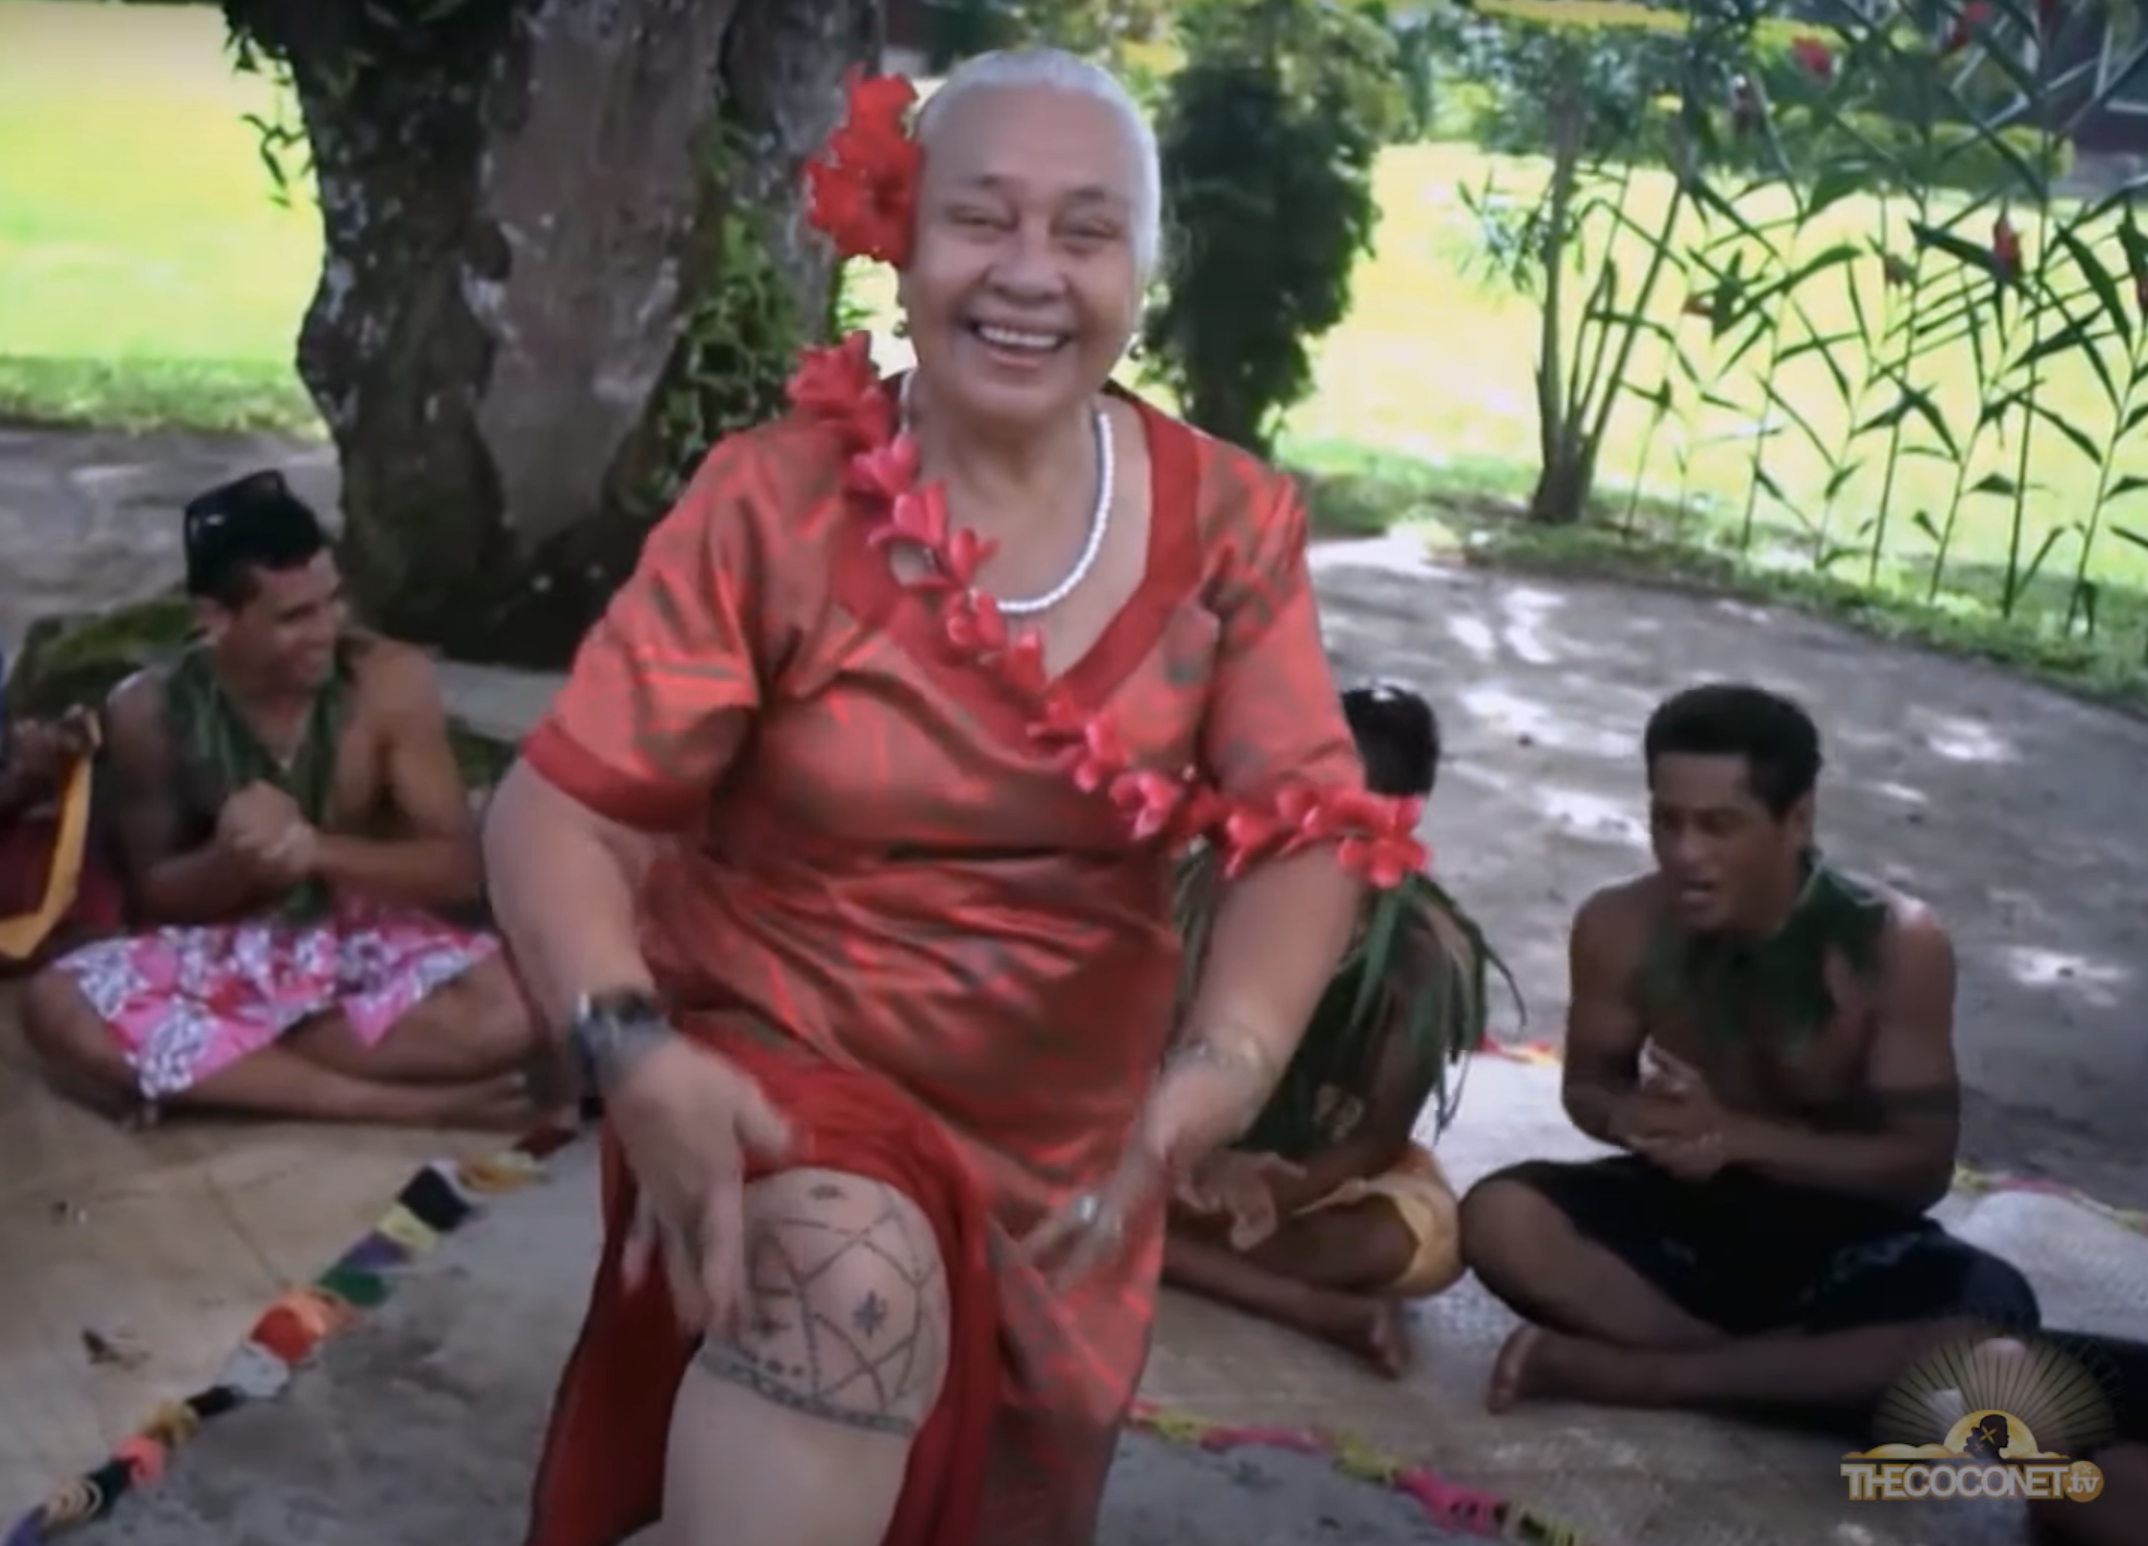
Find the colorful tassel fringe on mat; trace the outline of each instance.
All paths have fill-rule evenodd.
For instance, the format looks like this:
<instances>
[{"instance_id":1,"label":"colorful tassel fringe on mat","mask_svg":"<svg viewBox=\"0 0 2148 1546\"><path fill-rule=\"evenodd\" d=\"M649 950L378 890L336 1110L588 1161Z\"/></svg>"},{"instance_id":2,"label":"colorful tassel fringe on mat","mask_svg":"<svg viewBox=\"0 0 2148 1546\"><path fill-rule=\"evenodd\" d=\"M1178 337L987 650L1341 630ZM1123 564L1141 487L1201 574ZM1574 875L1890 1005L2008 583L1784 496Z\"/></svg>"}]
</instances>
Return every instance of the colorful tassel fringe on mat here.
<instances>
[{"instance_id":1,"label":"colorful tassel fringe on mat","mask_svg":"<svg viewBox=\"0 0 2148 1546\"><path fill-rule=\"evenodd\" d=\"M111 1513L126 1495L159 1482L173 1450L190 1440L204 1422L244 1404L274 1399L323 1342L350 1327L390 1296L396 1275L480 1212L485 1199L525 1186L541 1174L545 1160L576 1138L570 1130L553 1128L532 1134L496 1156L472 1162L428 1164L405 1186L378 1224L312 1283L284 1294L264 1312L245 1341L206 1390L162 1407L103 1464L61 1489L14 1525L0 1546L42 1546ZM1449 1530L1532 1546L1587 1546L1572 1531L1504 1499L1444 1482L1428 1472L1374 1452L1348 1439L1286 1429L1222 1426L1140 1403L1131 1415L1132 1426L1157 1438L1214 1452L1259 1446L1329 1458L1340 1473L1414 1498L1428 1519Z\"/></svg>"},{"instance_id":2,"label":"colorful tassel fringe on mat","mask_svg":"<svg viewBox=\"0 0 2148 1546\"><path fill-rule=\"evenodd\" d=\"M0 1546L41 1546L109 1514L128 1493L157 1483L174 1449L191 1439L202 1423L245 1403L274 1399L322 1342L352 1325L391 1294L396 1274L482 1210L484 1199L523 1187L540 1174L546 1159L577 1137L571 1130L547 1127L486 1160L427 1165L404 1187L379 1223L309 1285L288 1292L268 1308L211 1385L185 1400L165 1404L103 1464L58 1491L12 1526ZM1405 1494L1419 1505L1428 1520L1450 1531L1529 1546L1590 1546L1573 1530L1509 1500L1453 1484L1344 1438L1285 1428L1226 1426L1136 1403L1132 1426L1160 1439L1218 1452L1253 1446L1328 1458L1340 1473ZM1963 1172L1957 1183L1970 1191L2025 1190L2062 1194L2135 1232L2148 1234L2148 1214L2107 1208L2062 1186ZM1488 1044L1481 1050L1527 1063L1557 1062L1555 1048Z\"/></svg>"},{"instance_id":3,"label":"colorful tassel fringe on mat","mask_svg":"<svg viewBox=\"0 0 2148 1546\"><path fill-rule=\"evenodd\" d=\"M392 1291L394 1276L481 1210L485 1198L519 1188L540 1174L544 1160L577 1136L566 1128L545 1128L489 1159L428 1165L406 1184L378 1223L311 1284L289 1291L269 1306L210 1386L186 1399L165 1404L103 1464L63 1488L17 1522L4 1538L4 1546L39 1546L109 1514L127 1493L154 1485L163 1475L172 1450L191 1439L202 1423L246 1403L274 1399L320 1344L381 1304Z\"/></svg>"}]
</instances>

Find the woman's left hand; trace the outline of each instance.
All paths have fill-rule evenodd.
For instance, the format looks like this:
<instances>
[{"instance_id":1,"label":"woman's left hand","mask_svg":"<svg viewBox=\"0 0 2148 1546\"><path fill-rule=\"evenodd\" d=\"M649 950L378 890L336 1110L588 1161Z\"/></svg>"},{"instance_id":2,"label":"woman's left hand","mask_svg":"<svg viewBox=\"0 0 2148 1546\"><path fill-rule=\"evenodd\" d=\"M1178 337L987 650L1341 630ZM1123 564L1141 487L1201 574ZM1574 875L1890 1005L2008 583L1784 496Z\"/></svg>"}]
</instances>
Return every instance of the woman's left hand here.
<instances>
[{"instance_id":1,"label":"woman's left hand","mask_svg":"<svg viewBox=\"0 0 2148 1546\"><path fill-rule=\"evenodd\" d=\"M1219 1151L1180 1179L1175 1192L1181 1204L1196 1214L1221 1218L1227 1223L1229 1243L1234 1250L1248 1251L1267 1240L1280 1227L1283 1212L1275 1187L1304 1179L1304 1169L1276 1155L1228 1149Z\"/></svg>"},{"instance_id":2,"label":"woman's left hand","mask_svg":"<svg viewBox=\"0 0 2148 1546\"><path fill-rule=\"evenodd\" d=\"M1042 1269L1053 1286L1063 1288L1081 1280L1125 1251L1135 1222L1160 1210L1171 1181L1161 1151L1143 1134L1136 1137L1102 1187L1078 1195L1051 1213L1019 1243L1021 1260Z\"/></svg>"}]
</instances>

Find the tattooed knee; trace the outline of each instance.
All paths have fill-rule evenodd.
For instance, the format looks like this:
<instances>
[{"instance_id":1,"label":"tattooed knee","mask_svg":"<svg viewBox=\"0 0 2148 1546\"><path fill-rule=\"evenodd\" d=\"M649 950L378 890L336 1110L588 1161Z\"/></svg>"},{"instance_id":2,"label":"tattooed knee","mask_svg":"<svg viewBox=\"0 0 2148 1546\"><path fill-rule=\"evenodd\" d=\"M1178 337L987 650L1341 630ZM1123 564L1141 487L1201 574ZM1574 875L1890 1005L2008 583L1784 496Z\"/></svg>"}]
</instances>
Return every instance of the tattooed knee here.
<instances>
[{"instance_id":1,"label":"tattooed knee","mask_svg":"<svg viewBox=\"0 0 2148 1546\"><path fill-rule=\"evenodd\" d=\"M697 1356L697 1367L711 1376L748 1389L773 1403L845 1427L905 1437L914 1433L936 1401L945 1368L948 1304L944 1272L932 1229L914 1203L890 1186L847 1173L808 1168L771 1177L748 1189L748 1305L736 1335L708 1339Z\"/></svg>"}]
</instances>

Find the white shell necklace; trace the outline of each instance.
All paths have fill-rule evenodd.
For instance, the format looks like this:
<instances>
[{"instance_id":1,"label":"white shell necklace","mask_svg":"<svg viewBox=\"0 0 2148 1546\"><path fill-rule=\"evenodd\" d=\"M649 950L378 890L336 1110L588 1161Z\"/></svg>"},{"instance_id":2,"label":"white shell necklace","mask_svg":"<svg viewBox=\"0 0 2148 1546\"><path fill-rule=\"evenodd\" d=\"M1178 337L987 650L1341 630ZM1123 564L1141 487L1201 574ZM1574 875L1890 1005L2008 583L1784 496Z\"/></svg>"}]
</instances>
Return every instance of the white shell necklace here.
<instances>
[{"instance_id":1,"label":"white shell necklace","mask_svg":"<svg viewBox=\"0 0 2148 1546\"><path fill-rule=\"evenodd\" d=\"M1050 589L1034 597L994 600L1000 614L1014 617L1034 616L1050 610L1066 600L1089 576L1100 555L1109 530L1115 483L1115 443L1109 415L1102 406L1095 406L1093 411L1098 483L1096 500L1083 546L1065 577ZM917 374L914 369L904 376L898 393L903 430L909 430L912 393Z\"/></svg>"}]
</instances>

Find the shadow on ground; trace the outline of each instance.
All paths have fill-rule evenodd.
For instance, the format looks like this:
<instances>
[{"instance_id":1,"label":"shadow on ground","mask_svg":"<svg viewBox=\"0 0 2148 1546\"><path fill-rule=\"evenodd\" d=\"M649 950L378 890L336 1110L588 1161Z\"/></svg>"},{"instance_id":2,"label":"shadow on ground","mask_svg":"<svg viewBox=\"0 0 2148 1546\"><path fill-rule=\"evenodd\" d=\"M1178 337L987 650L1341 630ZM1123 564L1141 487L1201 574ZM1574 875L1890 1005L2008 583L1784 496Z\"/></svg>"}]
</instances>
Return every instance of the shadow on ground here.
<instances>
[{"instance_id":1,"label":"shadow on ground","mask_svg":"<svg viewBox=\"0 0 2148 1546\"><path fill-rule=\"evenodd\" d=\"M1829 851L1931 903L1954 931L1961 960L1958 1049L1970 1095L1966 1158L1981 1166L2059 1176L2117 1203L2148 1202L2148 1185L2129 1138L2147 1066L2148 824L2140 818L2139 788L2148 771L2148 726L1977 666L1882 644L1785 611L1664 592L1432 567L1391 541L1336 545L1318 555L1330 647L1342 673L1400 675L1432 693L1445 719L1450 759L1427 823L1439 871L1483 920L1530 990L1534 1034L1557 1035L1562 1011L1564 922L1591 888L1648 862L1638 737L1648 711L1664 694L1707 676L1749 678L1793 693L1820 718L1829 748L1820 819Z\"/></svg>"}]
</instances>

